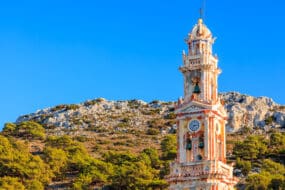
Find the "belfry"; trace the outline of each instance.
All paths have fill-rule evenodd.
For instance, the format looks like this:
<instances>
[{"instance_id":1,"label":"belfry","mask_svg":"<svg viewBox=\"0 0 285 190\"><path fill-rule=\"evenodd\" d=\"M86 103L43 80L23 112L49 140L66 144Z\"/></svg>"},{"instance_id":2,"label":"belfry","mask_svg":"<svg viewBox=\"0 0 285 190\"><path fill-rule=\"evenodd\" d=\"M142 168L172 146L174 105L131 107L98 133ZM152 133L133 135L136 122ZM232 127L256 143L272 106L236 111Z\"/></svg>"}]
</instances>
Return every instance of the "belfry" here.
<instances>
[{"instance_id":1,"label":"belfry","mask_svg":"<svg viewBox=\"0 0 285 190\"><path fill-rule=\"evenodd\" d=\"M227 114L218 96L218 76L221 72L217 65L218 61L217 57L213 55L212 46L215 40L212 36L211 32L204 23L200 18L186 40L188 47L188 53L183 52L183 65L179 68L184 77L184 99L179 99L176 106L177 122L177 157L170 167L170 175L166 177L170 186L170 190L233 190L237 180L233 175L233 167L226 164L226 135L225 126L227 119Z\"/></svg>"}]
</instances>

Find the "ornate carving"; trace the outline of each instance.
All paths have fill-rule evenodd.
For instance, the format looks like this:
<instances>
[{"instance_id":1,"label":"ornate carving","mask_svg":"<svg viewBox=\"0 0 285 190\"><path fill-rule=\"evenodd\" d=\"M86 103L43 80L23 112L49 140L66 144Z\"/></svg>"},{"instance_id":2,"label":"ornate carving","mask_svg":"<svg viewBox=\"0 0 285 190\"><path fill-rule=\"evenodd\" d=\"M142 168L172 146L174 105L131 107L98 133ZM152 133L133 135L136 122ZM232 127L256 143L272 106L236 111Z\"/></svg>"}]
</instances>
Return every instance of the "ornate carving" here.
<instances>
[{"instance_id":1,"label":"ornate carving","mask_svg":"<svg viewBox=\"0 0 285 190\"><path fill-rule=\"evenodd\" d=\"M204 108L197 106L193 105L181 111L182 113L195 112L199 111L204 109Z\"/></svg>"}]
</instances>

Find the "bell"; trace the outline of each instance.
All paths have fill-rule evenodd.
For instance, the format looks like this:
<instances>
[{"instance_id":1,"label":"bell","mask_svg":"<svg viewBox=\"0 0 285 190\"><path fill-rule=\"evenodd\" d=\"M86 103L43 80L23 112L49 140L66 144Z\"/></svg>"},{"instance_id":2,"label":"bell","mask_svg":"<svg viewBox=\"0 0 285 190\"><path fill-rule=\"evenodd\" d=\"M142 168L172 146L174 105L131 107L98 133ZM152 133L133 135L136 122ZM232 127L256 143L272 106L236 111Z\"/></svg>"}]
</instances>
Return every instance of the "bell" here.
<instances>
[{"instance_id":1,"label":"bell","mask_svg":"<svg viewBox=\"0 0 285 190\"><path fill-rule=\"evenodd\" d=\"M199 142L199 148L202 148L200 149L204 148L204 142Z\"/></svg>"},{"instance_id":2,"label":"bell","mask_svg":"<svg viewBox=\"0 0 285 190\"><path fill-rule=\"evenodd\" d=\"M194 88L193 93L197 93L196 94L202 93L201 92L200 88L197 82Z\"/></svg>"},{"instance_id":3,"label":"bell","mask_svg":"<svg viewBox=\"0 0 285 190\"><path fill-rule=\"evenodd\" d=\"M187 150L191 150L192 148L192 141L189 139L187 139L186 148Z\"/></svg>"}]
</instances>

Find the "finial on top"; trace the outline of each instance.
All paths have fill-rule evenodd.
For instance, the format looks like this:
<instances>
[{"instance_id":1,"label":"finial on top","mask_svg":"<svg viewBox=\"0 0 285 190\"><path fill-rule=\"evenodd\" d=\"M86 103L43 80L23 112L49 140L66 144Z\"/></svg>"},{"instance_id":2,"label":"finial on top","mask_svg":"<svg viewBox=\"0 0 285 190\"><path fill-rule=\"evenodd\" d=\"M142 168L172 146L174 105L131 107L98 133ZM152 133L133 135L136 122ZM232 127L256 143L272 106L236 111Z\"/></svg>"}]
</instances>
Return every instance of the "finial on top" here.
<instances>
[{"instance_id":1,"label":"finial on top","mask_svg":"<svg viewBox=\"0 0 285 190\"><path fill-rule=\"evenodd\" d=\"M198 24L203 24L203 19L201 18L198 19Z\"/></svg>"}]
</instances>

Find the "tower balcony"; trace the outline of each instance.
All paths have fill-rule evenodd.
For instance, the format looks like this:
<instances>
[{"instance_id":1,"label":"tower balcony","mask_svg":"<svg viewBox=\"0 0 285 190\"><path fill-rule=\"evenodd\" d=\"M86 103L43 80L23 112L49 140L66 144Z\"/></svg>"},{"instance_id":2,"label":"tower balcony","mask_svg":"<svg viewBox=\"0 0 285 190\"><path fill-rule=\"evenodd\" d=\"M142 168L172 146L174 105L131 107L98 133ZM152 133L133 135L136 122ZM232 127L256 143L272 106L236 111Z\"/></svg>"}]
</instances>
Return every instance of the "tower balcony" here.
<instances>
[{"instance_id":1,"label":"tower balcony","mask_svg":"<svg viewBox=\"0 0 285 190\"><path fill-rule=\"evenodd\" d=\"M185 176L191 176L195 177L196 176L213 174L216 175L223 175L232 176L232 168L222 162L218 161L204 161L206 162L197 163L181 164L181 174L183 174Z\"/></svg>"},{"instance_id":2,"label":"tower balcony","mask_svg":"<svg viewBox=\"0 0 285 190\"><path fill-rule=\"evenodd\" d=\"M212 55L200 54L202 55L183 55L183 66L179 69L183 72L181 69L186 68L188 69L186 70L192 70L199 69L199 67L203 66L203 67L207 66L205 67L217 68L217 58Z\"/></svg>"}]
</instances>

